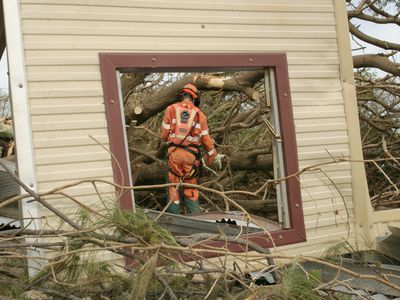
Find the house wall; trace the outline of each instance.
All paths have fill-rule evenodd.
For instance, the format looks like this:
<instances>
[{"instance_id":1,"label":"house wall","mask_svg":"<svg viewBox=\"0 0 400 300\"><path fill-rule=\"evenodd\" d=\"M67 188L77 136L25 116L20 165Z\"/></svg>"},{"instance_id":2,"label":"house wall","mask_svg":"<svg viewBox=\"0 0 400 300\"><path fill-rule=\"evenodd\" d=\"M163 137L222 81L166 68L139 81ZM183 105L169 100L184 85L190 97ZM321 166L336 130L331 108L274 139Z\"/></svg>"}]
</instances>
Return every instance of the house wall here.
<instances>
[{"instance_id":1,"label":"house wall","mask_svg":"<svg viewBox=\"0 0 400 300\"><path fill-rule=\"evenodd\" d=\"M311 0L302 2L295 0L245 1L234 0L179 1L75 0L20 0L23 35L37 173L38 189L42 191L77 180L93 177L112 180L111 156L87 135L91 135L106 146L108 142L99 64L98 52L287 52L289 69L300 169L330 160L332 156L349 157L350 151L342 78L340 71L340 59L335 18L335 8L333 0ZM308 242L282 248L290 252L319 255L326 242L344 237L354 245L352 187L351 166L348 161L324 166L319 169L301 175L302 194ZM71 194L92 206L99 202L94 190L87 184L70 190ZM77 208L68 200L55 197L50 202L59 209L72 213ZM53 224L47 210L42 210L42 216L48 217L48 224ZM110 192L109 186L101 185L100 190L105 193Z\"/></svg>"}]
</instances>

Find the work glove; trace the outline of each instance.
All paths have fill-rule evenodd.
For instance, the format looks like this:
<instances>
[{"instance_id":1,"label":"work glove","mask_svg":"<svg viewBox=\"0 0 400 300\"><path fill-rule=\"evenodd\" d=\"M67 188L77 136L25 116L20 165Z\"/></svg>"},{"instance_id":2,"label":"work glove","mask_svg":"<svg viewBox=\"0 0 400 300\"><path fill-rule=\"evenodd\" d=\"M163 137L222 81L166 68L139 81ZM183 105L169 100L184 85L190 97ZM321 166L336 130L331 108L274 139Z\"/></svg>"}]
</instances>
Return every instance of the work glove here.
<instances>
[{"instance_id":1,"label":"work glove","mask_svg":"<svg viewBox=\"0 0 400 300\"><path fill-rule=\"evenodd\" d=\"M218 170L221 170L222 168L222 159L227 156L223 154L217 154L214 159L213 161L213 165L215 165Z\"/></svg>"},{"instance_id":2,"label":"work glove","mask_svg":"<svg viewBox=\"0 0 400 300\"><path fill-rule=\"evenodd\" d=\"M212 173L216 176L218 176L218 173L214 171L214 170L207 166L209 165L204 161L204 158L202 158L203 168L208 171Z\"/></svg>"}]
</instances>

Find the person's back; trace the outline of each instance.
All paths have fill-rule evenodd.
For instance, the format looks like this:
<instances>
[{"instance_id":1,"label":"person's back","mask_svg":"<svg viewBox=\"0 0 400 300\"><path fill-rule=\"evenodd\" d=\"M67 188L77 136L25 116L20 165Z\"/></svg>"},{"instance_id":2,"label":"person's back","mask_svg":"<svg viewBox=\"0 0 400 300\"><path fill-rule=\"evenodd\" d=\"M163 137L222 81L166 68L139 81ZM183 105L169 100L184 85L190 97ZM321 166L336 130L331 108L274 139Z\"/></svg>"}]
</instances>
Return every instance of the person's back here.
<instances>
[{"instance_id":1,"label":"person's back","mask_svg":"<svg viewBox=\"0 0 400 300\"><path fill-rule=\"evenodd\" d=\"M203 146L207 152L207 164L211 164L214 159L217 155L213 141L210 136L208 130L207 119L205 115L198 107L199 101L197 89L194 85L189 84L184 86L180 93L181 102L170 105L167 109L163 120L161 136L163 140L168 142L168 179L170 183L178 183L183 182L188 183L197 184L197 170L201 162L201 153L200 146ZM185 200L186 208L189 213L195 213L200 211L198 190L194 188L183 188L182 196L174 185L173 186L168 189L170 202L167 211L171 213L179 214L181 200Z\"/></svg>"}]
</instances>

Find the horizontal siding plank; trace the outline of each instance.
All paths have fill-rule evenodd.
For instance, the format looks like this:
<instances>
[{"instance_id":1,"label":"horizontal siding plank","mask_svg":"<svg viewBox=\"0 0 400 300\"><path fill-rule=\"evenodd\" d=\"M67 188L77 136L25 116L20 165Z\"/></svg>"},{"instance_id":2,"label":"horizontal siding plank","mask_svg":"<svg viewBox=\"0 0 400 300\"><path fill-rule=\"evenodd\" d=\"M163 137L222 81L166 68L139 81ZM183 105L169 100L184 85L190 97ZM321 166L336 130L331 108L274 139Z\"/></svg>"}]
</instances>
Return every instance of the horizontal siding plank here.
<instances>
[{"instance_id":1,"label":"horizontal siding plank","mask_svg":"<svg viewBox=\"0 0 400 300\"><path fill-rule=\"evenodd\" d=\"M57 164L42 166L37 166L37 174L40 182L44 182L70 180L76 180L92 178L112 176L111 161L109 160L103 160L105 161L93 162L80 162L67 164L55 165Z\"/></svg>"},{"instance_id":2,"label":"horizontal siding plank","mask_svg":"<svg viewBox=\"0 0 400 300\"><path fill-rule=\"evenodd\" d=\"M301 192L303 201L314 200L318 199L319 198L323 198L332 197L332 196L341 198L341 196L335 189L329 188L329 187L325 185L313 186L308 187L302 184L301 188L302 188ZM344 187L340 189L342 196L348 196L347 192L352 190L351 189L351 183L347 183ZM347 189L346 187L347 184Z\"/></svg>"},{"instance_id":3,"label":"horizontal siding plank","mask_svg":"<svg viewBox=\"0 0 400 300\"><path fill-rule=\"evenodd\" d=\"M43 5L21 4L21 14L23 19L65 20L89 20L124 22L148 22L148 21L164 23L178 23L190 24L194 23L215 24L267 24L312 25L335 25L333 12L318 12L312 13L312 19L309 12L255 11L240 11L237 15L230 10L219 11L212 9L189 9L183 10L175 8L168 10L157 8L119 7L114 6L95 6L73 5Z\"/></svg>"},{"instance_id":4,"label":"horizontal siding plank","mask_svg":"<svg viewBox=\"0 0 400 300\"><path fill-rule=\"evenodd\" d=\"M61 210L67 214L74 216L78 212L81 207L80 205L74 202L66 197L53 197L51 198L47 197L46 200L57 209ZM105 210L105 207L99 199L97 194L90 194L92 195L78 196L72 196L77 200L84 205L89 207L97 211ZM113 203L117 206L115 193L110 193L108 194L103 194L104 201L108 207L112 207ZM47 214L43 216L52 216L53 214L52 212L47 210Z\"/></svg>"},{"instance_id":5,"label":"horizontal siding plank","mask_svg":"<svg viewBox=\"0 0 400 300\"><path fill-rule=\"evenodd\" d=\"M347 175L347 171L351 171L351 167L350 163L346 162L340 163L332 163L334 162L328 160L322 161L323 160L320 161L316 160L314 164L308 165L303 165L299 164L301 169L306 167L315 166L313 170L308 170L302 173L301 176L312 176L316 175L323 174L322 171L327 174L331 174L331 173L336 171L342 172L346 171L346 173L342 173ZM307 161L308 163L312 163L312 161ZM324 165L320 165L318 164L324 163ZM319 166L315 167L317 164Z\"/></svg>"},{"instance_id":6,"label":"horizontal siding plank","mask_svg":"<svg viewBox=\"0 0 400 300\"><path fill-rule=\"evenodd\" d=\"M327 151L323 150L312 149L312 151L304 151L300 149L298 149L298 160L303 162L307 161L320 160L324 162L326 161L330 161L332 160L332 156L335 157L349 157L349 149L344 147L342 149L334 150Z\"/></svg>"},{"instance_id":7,"label":"horizontal siding plank","mask_svg":"<svg viewBox=\"0 0 400 300\"><path fill-rule=\"evenodd\" d=\"M333 192L338 193L340 192L341 188L351 188L351 185L348 185L351 179L351 175L349 171L347 175L345 170L340 170L337 172L331 172L321 173L315 176L308 176L310 177L303 176L301 180L301 184L303 188L307 188L311 187L324 185L326 187L332 190Z\"/></svg>"},{"instance_id":8,"label":"horizontal siding plank","mask_svg":"<svg viewBox=\"0 0 400 300\"><path fill-rule=\"evenodd\" d=\"M303 207L303 211L305 216L309 216L314 215L321 213L331 213L336 211L337 210L345 211L347 208L347 210L352 217L352 212L353 206L349 203L345 203L341 202L343 203L337 203L334 205L328 205L324 206L318 205L315 206Z\"/></svg>"},{"instance_id":9,"label":"horizontal siding plank","mask_svg":"<svg viewBox=\"0 0 400 300\"><path fill-rule=\"evenodd\" d=\"M90 135L94 137L103 145L107 146L109 141L106 127L100 129L80 129L76 130L54 131L36 131L33 133L34 145L36 150L36 155L39 155L43 149L47 148L51 149L57 147L71 147L91 145L95 145L97 143L88 136Z\"/></svg>"},{"instance_id":10,"label":"horizontal siding plank","mask_svg":"<svg viewBox=\"0 0 400 300\"><path fill-rule=\"evenodd\" d=\"M340 83L338 79L318 79L320 80L312 79L301 79L293 78L290 82L291 93L301 93L301 92L321 94L325 92L328 93L336 93L342 91Z\"/></svg>"},{"instance_id":11,"label":"horizontal siding plank","mask_svg":"<svg viewBox=\"0 0 400 300\"><path fill-rule=\"evenodd\" d=\"M341 123L346 120L344 115L340 116L326 117L321 117L317 116L314 118L295 119L295 126L311 126L315 124L332 123Z\"/></svg>"},{"instance_id":12,"label":"horizontal siding plank","mask_svg":"<svg viewBox=\"0 0 400 300\"><path fill-rule=\"evenodd\" d=\"M348 143L348 137L346 136L338 136L336 137L322 137L303 139L298 139L297 141L297 145L302 146L323 146L328 145L341 144Z\"/></svg>"},{"instance_id":13,"label":"horizontal siding plank","mask_svg":"<svg viewBox=\"0 0 400 300\"><path fill-rule=\"evenodd\" d=\"M316 69L312 66L307 66L303 65L301 69L301 65L295 70L289 66L289 77L290 79L299 78L317 79L322 78L338 78L338 73L334 70L337 66L328 66L318 65Z\"/></svg>"},{"instance_id":14,"label":"horizontal siding plank","mask_svg":"<svg viewBox=\"0 0 400 300\"><path fill-rule=\"evenodd\" d=\"M74 35L97 36L107 36L138 37L142 36L199 37L224 37L247 38L302 38L306 39L311 38L336 38L336 31L334 26L325 26L316 28L312 26L307 26L247 25L233 24L229 25L223 24L187 24L183 25L179 23L164 23L144 22L138 23L134 26L129 22L82 21L60 20L48 20L45 24L40 20L26 20L22 23L25 34L40 35Z\"/></svg>"},{"instance_id":15,"label":"horizontal siding plank","mask_svg":"<svg viewBox=\"0 0 400 300\"><path fill-rule=\"evenodd\" d=\"M78 180L59 180L56 182L41 182L38 187L39 191L44 192L54 189L54 188L63 186L78 182ZM75 196L79 195L81 189L85 190L83 192L82 190L82 195L87 195L95 193L95 191L90 183L82 183L66 189L64 190L68 192L72 194L71 195ZM107 188L109 185L105 183L99 182L95 184L97 186L106 192L108 191ZM113 177L111 176L98 177L95 178L98 179L104 180L108 182L113 182ZM76 194L73 190L77 190Z\"/></svg>"},{"instance_id":16,"label":"horizontal siding plank","mask_svg":"<svg viewBox=\"0 0 400 300\"><path fill-rule=\"evenodd\" d=\"M320 160L322 161L315 161L315 163L311 166L313 166L313 170L308 170L304 172L300 175L302 179L313 178L311 177L320 176L326 176L323 174L327 174L329 176L333 176L343 174L341 175L346 175L350 174L351 166L349 162L334 163L330 160L324 160L326 161ZM323 165L322 164L322 163L328 163ZM309 163L312 161L308 161Z\"/></svg>"},{"instance_id":17,"label":"horizontal siding plank","mask_svg":"<svg viewBox=\"0 0 400 300\"><path fill-rule=\"evenodd\" d=\"M316 158L311 157L307 159L299 159L299 167L300 169L309 168L302 174L318 174L324 172L336 170L344 171L345 170L349 170L351 169L350 164L349 162L338 163L334 161L332 157L322 158L324 157ZM336 161L337 160L341 159L340 155L335 157ZM312 167L315 171L307 170ZM347 156L346 161L348 158Z\"/></svg>"},{"instance_id":18,"label":"horizontal siding plank","mask_svg":"<svg viewBox=\"0 0 400 300\"><path fill-rule=\"evenodd\" d=\"M297 51L287 52L288 62L289 65L316 65L320 64L333 65L339 65L339 55L337 51L331 51L325 52L305 52Z\"/></svg>"},{"instance_id":19,"label":"horizontal siding plank","mask_svg":"<svg viewBox=\"0 0 400 300\"><path fill-rule=\"evenodd\" d=\"M61 69L57 66L35 66L27 67L28 77L29 82L41 81L71 81L75 80L84 81L101 81L101 76L98 66L88 65L81 65L79 66L65 66Z\"/></svg>"},{"instance_id":20,"label":"horizontal siding plank","mask_svg":"<svg viewBox=\"0 0 400 300\"><path fill-rule=\"evenodd\" d=\"M85 97L83 98L78 97L74 98L35 98L30 101L30 105L31 115L46 115L44 114L53 115L77 114L84 113L105 113L104 101L103 98L95 97Z\"/></svg>"},{"instance_id":21,"label":"horizontal siding plank","mask_svg":"<svg viewBox=\"0 0 400 300\"><path fill-rule=\"evenodd\" d=\"M311 93L300 91L295 92L291 92L292 103L294 107L301 106L311 106L316 107L328 105L343 105L342 93L337 91L325 92L321 92L319 93L315 92Z\"/></svg>"},{"instance_id":22,"label":"horizontal siding plank","mask_svg":"<svg viewBox=\"0 0 400 300\"><path fill-rule=\"evenodd\" d=\"M323 226L335 226L341 224L347 224L348 222L352 222L351 217L353 212L344 210L340 210L335 212L319 213L318 216L314 215L305 216L305 222L306 230L315 229L316 227ZM349 213L349 217L348 215L347 213Z\"/></svg>"},{"instance_id":23,"label":"horizontal siding plank","mask_svg":"<svg viewBox=\"0 0 400 300\"><path fill-rule=\"evenodd\" d=\"M98 197L95 189L91 183L85 183L64 189L65 193L73 197L79 197L96 195L97 199ZM97 189L102 196L106 199L106 197L115 197L115 187L110 184L100 183L96 183ZM40 192L44 192L54 188L54 187L42 182ZM44 198L48 199L52 201L56 198L65 198L60 195L49 195ZM61 183L60 186L61 186L65 183Z\"/></svg>"},{"instance_id":24,"label":"horizontal siding plank","mask_svg":"<svg viewBox=\"0 0 400 300\"><path fill-rule=\"evenodd\" d=\"M345 115L345 112L344 105L342 104L327 104L323 106L319 105L311 107L309 106L293 106L293 108L294 114L299 115L310 113L314 113L313 114L318 116L319 112L323 113L329 111L341 112L343 116L344 119Z\"/></svg>"},{"instance_id":25,"label":"horizontal siding plank","mask_svg":"<svg viewBox=\"0 0 400 300\"><path fill-rule=\"evenodd\" d=\"M62 35L51 38L45 35L25 35L24 43L25 49L75 49L79 50L88 49L98 49L102 52L111 51L146 51L151 52L157 49L160 51L175 51L178 49L183 52L195 49L198 51L213 51L223 49L230 49L230 51L281 51L284 49L287 51L331 51L337 47L336 39L285 39L273 38L269 39L255 38L232 38L228 37L224 38L202 37L166 37L162 36L156 37L133 37L99 36L88 36L82 35L78 36L68 35Z\"/></svg>"},{"instance_id":26,"label":"horizontal siding plank","mask_svg":"<svg viewBox=\"0 0 400 300\"><path fill-rule=\"evenodd\" d=\"M83 113L81 114L57 115L38 115L32 116L32 127L33 131L37 132L42 131L55 131L81 129L86 129L105 128L107 125L106 119L104 113Z\"/></svg>"},{"instance_id":27,"label":"horizontal siding plank","mask_svg":"<svg viewBox=\"0 0 400 300\"><path fill-rule=\"evenodd\" d=\"M314 133L320 132L324 132L327 134L332 131L343 130L347 130L347 124L345 123L331 123L327 124L323 123L323 124L316 125L318 124L305 126L297 125L295 127L296 133L300 134L301 133L307 133L316 132Z\"/></svg>"},{"instance_id":28,"label":"horizontal siding plank","mask_svg":"<svg viewBox=\"0 0 400 300\"><path fill-rule=\"evenodd\" d=\"M310 146L304 146L298 147L298 153L302 153L313 152L317 151L320 152L324 152L327 154L333 152L347 149L348 151L348 144L346 143L342 144L328 145L320 145L320 147Z\"/></svg>"},{"instance_id":29,"label":"horizontal siding plank","mask_svg":"<svg viewBox=\"0 0 400 300\"><path fill-rule=\"evenodd\" d=\"M342 109L321 111L317 110L312 111L314 110L301 109L300 111L296 111L298 107L294 107L293 112L295 120L296 121L299 119L308 119L308 120L312 119L329 118L333 118L344 117L345 113Z\"/></svg>"},{"instance_id":30,"label":"horizontal siding plank","mask_svg":"<svg viewBox=\"0 0 400 300\"><path fill-rule=\"evenodd\" d=\"M282 252L287 253L285 254L296 256L300 253L305 256L313 256L317 257L324 256L326 250L328 246L328 242L334 241L337 243L344 240L340 237L346 236L346 241L351 245L356 245L357 243L356 239L354 236L354 231L352 231L350 237L348 237L347 232L335 234L329 239L329 237L325 239L317 240L316 241L312 240L310 242L304 243L304 245L300 244L296 244L291 247L286 246L277 248Z\"/></svg>"},{"instance_id":31,"label":"horizontal siding plank","mask_svg":"<svg viewBox=\"0 0 400 300\"><path fill-rule=\"evenodd\" d=\"M323 138L326 136L326 132L324 135L324 132L305 132L303 133L298 133L297 135L297 139L299 140L315 138ZM337 130L336 132L333 132L329 134L329 138L333 138L338 137L347 136L347 132L346 130L342 130L342 131Z\"/></svg>"},{"instance_id":32,"label":"horizontal siding plank","mask_svg":"<svg viewBox=\"0 0 400 300\"><path fill-rule=\"evenodd\" d=\"M223 11L227 10L232 11L262 11L275 12L284 11L307 12L330 12L334 11L332 3L326 1L320 0L317 1L313 0L303 3L294 0L288 1L289 0L282 1L278 4L270 3L261 3L254 1L246 1L246 4L241 1L187 1L183 2L179 1L143 1L119 0L118 2L111 0L106 1L90 0L24 0L20 2L24 4L44 5L42 4L60 5L64 5L106 7L131 8L159 8L177 10L206 10Z\"/></svg>"},{"instance_id":33,"label":"horizontal siding plank","mask_svg":"<svg viewBox=\"0 0 400 300\"><path fill-rule=\"evenodd\" d=\"M321 210L325 211L330 208L331 212L332 211L338 206L345 206L344 202L348 208L352 208L353 204L351 196L347 195L342 198L340 197L318 199L312 200L314 199L308 199L308 201L303 201L303 207L304 211L310 211L314 210L314 214L317 211Z\"/></svg>"},{"instance_id":34,"label":"horizontal siding plank","mask_svg":"<svg viewBox=\"0 0 400 300\"><path fill-rule=\"evenodd\" d=\"M323 256L327 249L333 245L343 241L343 237L346 237L346 241L352 245L355 245L354 231L353 226L349 228L344 225L340 225L336 226L331 226L327 227L332 231L330 233L328 232L322 236L318 235L306 240L308 242L279 247L278 249L279 251L296 256L300 253L304 255ZM307 231L307 236L309 232L316 231L312 229ZM350 230L350 236L348 235Z\"/></svg>"},{"instance_id":35,"label":"horizontal siding plank","mask_svg":"<svg viewBox=\"0 0 400 300\"><path fill-rule=\"evenodd\" d=\"M68 98L79 97L103 97L102 87L100 81L88 81L84 82L80 81L57 81L52 83L46 82L30 82L28 85L30 99L39 98L43 99L48 98L54 99L55 98L63 98L70 97Z\"/></svg>"},{"instance_id":36,"label":"horizontal siding plank","mask_svg":"<svg viewBox=\"0 0 400 300\"><path fill-rule=\"evenodd\" d=\"M351 237L354 233L353 226L345 224L339 224L333 227L329 226L329 229L322 232L319 229L324 227L318 227L318 229L313 229L308 230L307 233L308 240L315 245L315 241L321 243L321 247L317 250L321 251L320 255L332 246L340 242L343 242L343 238L346 238L346 242L349 236ZM298 252L304 255L307 255L302 252Z\"/></svg>"},{"instance_id":37,"label":"horizontal siding plank","mask_svg":"<svg viewBox=\"0 0 400 300\"><path fill-rule=\"evenodd\" d=\"M83 162L108 160L111 159L110 154L98 145L91 146L84 146L61 148L46 148L41 150L36 156L36 165L38 166L56 164L61 164L77 162Z\"/></svg>"},{"instance_id":38,"label":"horizontal siding plank","mask_svg":"<svg viewBox=\"0 0 400 300\"><path fill-rule=\"evenodd\" d=\"M319 188L302 188L301 192L302 200L303 203L308 202L323 201L327 200L336 199L336 201L342 201L342 199L339 194L333 195L331 190L328 189L323 187ZM341 193L344 198L347 199L347 196L350 200L352 196L352 190L350 185L348 189L341 189Z\"/></svg>"}]
</instances>

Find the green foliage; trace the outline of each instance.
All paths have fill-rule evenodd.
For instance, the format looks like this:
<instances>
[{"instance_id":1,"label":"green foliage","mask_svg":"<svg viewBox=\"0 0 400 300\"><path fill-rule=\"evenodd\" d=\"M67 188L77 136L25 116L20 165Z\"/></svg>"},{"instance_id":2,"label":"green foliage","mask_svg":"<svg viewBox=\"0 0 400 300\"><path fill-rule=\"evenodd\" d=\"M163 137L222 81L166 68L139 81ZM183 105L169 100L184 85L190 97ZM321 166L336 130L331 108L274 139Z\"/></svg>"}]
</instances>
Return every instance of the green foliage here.
<instances>
[{"instance_id":1,"label":"green foliage","mask_svg":"<svg viewBox=\"0 0 400 300\"><path fill-rule=\"evenodd\" d=\"M42 271L31 280L32 285L39 285L50 276L56 275L56 280L52 287L56 289L64 289L66 284L71 287L69 292L81 296L98 297L98 290L104 292L113 299L121 299L120 295L124 292L126 297L129 291L131 291L135 281L125 273L115 270L113 264L109 262L99 260L98 251L92 251L88 248L86 252L72 252L75 250L85 250L85 246L89 244L89 247L97 246L95 241L105 234L112 236L116 239L125 239L131 237L135 237L137 241L137 245L146 244L154 244L167 243L171 245L177 245L171 233L157 224L151 219L146 214L143 210L138 209L135 213L121 208L116 201L103 201L104 209L100 215L95 215L83 208L77 211L76 216L77 221L82 227L82 235L69 238L66 242L69 254L54 259L49 266ZM147 256L142 253L138 253L138 263ZM56 282L62 283L61 285Z\"/></svg>"},{"instance_id":2,"label":"green foliage","mask_svg":"<svg viewBox=\"0 0 400 300\"><path fill-rule=\"evenodd\" d=\"M340 256L344 255L342 254L350 253L354 252L354 250L347 241L343 240L344 241L333 241L328 243L327 246L326 250L324 252L323 256L328 259L332 261L335 261L340 260Z\"/></svg>"},{"instance_id":3,"label":"green foliage","mask_svg":"<svg viewBox=\"0 0 400 300\"><path fill-rule=\"evenodd\" d=\"M22 295L25 291L23 289L17 286L14 286L10 284L2 284L1 279L0 282L0 297L3 296L8 297L4 299L10 298L9 299L23 300L27 299Z\"/></svg>"},{"instance_id":4,"label":"green foliage","mask_svg":"<svg viewBox=\"0 0 400 300\"><path fill-rule=\"evenodd\" d=\"M81 208L77 211L76 215L76 219L78 223L83 228L88 228L93 225L91 221L91 217L89 213L86 209L82 208Z\"/></svg>"},{"instance_id":5,"label":"green foliage","mask_svg":"<svg viewBox=\"0 0 400 300\"><path fill-rule=\"evenodd\" d=\"M134 282L129 299L132 300L141 300L146 298L146 294L148 290L149 285L154 274L155 269L157 265L158 254L156 253L141 267L135 278Z\"/></svg>"},{"instance_id":6,"label":"green foliage","mask_svg":"<svg viewBox=\"0 0 400 300\"><path fill-rule=\"evenodd\" d=\"M283 276L281 288L279 289L271 299L294 300L302 299L313 300L317 300L321 298L314 289L320 285L321 275L320 270L313 270L309 273L305 274L303 270L299 268L297 264L292 264L287 270Z\"/></svg>"},{"instance_id":7,"label":"green foliage","mask_svg":"<svg viewBox=\"0 0 400 300\"><path fill-rule=\"evenodd\" d=\"M115 224L115 233L119 236L126 236L130 234L130 233L134 236L138 236L144 241L149 244L158 244L162 242L173 245L177 245L176 241L170 232L162 227L151 219L145 214L143 210L137 208L136 213L127 210L119 207L120 206L115 206L113 212L110 216L112 224Z\"/></svg>"}]
</instances>

